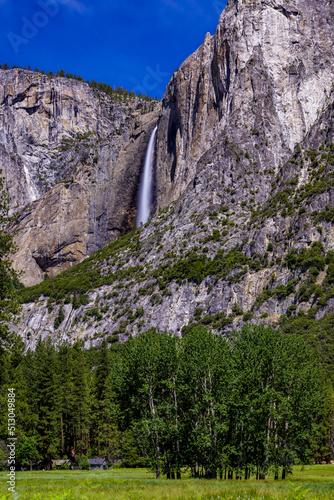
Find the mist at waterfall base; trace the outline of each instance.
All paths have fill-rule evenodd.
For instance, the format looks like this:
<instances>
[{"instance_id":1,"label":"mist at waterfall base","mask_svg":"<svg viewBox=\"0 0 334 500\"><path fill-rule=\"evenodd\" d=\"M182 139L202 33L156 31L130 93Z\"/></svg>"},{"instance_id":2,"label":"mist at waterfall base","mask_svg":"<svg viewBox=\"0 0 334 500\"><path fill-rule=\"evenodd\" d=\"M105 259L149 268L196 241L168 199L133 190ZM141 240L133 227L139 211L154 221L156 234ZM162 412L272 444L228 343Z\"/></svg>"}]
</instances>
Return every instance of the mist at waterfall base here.
<instances>
[{"instance_id":1,"label":"mist at waterfall base","mask_svg":"<svg viewBox=\"0 0 334 500\"><path fill-rule=\"evenodd\" d=\"M156 132L158 127L156 126L153 131L151 135L146 153L144 168L139 193L137 213L137 228L142 224L144 224L148 221L150 213L152 198L152 178L153 164L155 141Z\"/></svg>"}]
</instances>

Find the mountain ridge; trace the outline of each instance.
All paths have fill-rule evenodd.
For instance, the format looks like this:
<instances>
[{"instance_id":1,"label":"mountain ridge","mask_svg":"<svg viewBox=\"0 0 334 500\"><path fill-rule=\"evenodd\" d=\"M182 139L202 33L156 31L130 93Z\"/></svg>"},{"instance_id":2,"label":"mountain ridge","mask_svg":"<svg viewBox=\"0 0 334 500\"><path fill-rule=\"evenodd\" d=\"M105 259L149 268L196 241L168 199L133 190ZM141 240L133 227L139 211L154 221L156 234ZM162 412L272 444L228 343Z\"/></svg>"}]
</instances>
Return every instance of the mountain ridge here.
<instances>
[{"instance_id":1,"label":"mountain ridge","mask_svg":"<svg viewBox=\"0 0 334 500\"><path fill-rule=\"evenodd\" d=\"M248 321L275 324L287 317L289 322L302 316L320 323L332 314L332 269L334 245L332 221L334 165L333 148L334 57L330 50L333 31L333 2L323 2L321 9L313 0L282 3L276 1L230 2L221 17L215 35L207 35L203 45L185 61L173 76L161 104L150 114L145 134L147 144L149 131L158 123L155 157L154 200L151 219L145 226L110 244L63 274L21 292L24 303L22 320L17 329L28 346L34 347L39 337L52 337L55 341L83 339L86 347L99 344L104 337L115 344L152 327L180 335L196 324L208 325L218 333L226 334Z\"/></svg>"}]
</instances>

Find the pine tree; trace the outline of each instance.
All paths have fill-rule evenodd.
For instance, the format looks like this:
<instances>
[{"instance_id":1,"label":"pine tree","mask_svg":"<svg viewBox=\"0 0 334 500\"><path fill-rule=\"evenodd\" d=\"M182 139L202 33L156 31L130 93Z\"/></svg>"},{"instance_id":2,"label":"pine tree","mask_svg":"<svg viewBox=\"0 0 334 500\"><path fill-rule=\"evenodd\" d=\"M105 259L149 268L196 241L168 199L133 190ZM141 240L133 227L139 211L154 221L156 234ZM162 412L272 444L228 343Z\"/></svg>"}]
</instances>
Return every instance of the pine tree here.
<instances>
[{"instance_id":1,"label":"pine tree","mask_svg":"<svg viewBox=\"0 0 334 500\"><path fill-rule=\"evenodd\" d=\"M115 397L112 386L111 371L112 363L111 354L107 347L107 343L103 342L98 353L97 365L94 370L94 374L92 382L91 407L90 418L91 422L90 429L90 441L92 445L92 454L99 456L107 456L111 462L119 456L121 436L117 424L117 410L115 401Z\"/></svg>"},{"instance_id":2,"label":"pine tree","mask_svg":"<svg viewBox=\"0 0 334 500\"><path fill-rule=\"evenodd\" d=\"M72 376L72 348L67 344L62 344L59 348L57 354L57 371L58 383L59 405L60 410L59 412L60 448L60 453L61 457L65 456L70 456L73 445L73 442L71 430L71 398Z\"/></svg>"},{"instance_id":3,"label":"pine tree","mask_svg":"<svg viewBox=\"0 0 334 500\"><path fill-rule=\"evenodd\" d=\"M58 382L56 360L56 351L49 341L45 343L38 341L34 358L35 372L35 381L36 385L34 393L34 405L37 418L36 428L38 435L38 444L41 455L45 458L47 469L50 469L52 459L59 454L60 446L60 424L59 413Z\"/></svg>"},{"instance_id":4,"label":"pine tree","mask_svg":"<svg viewBox=\"0 0 334 500\"><path fill-rule=\"evenodd\" d=\"M81 345L77 342L72 349L71 376L70 411L69 425L72 436L72 447L74 455L85 455L89 447L88 436L89 406L89 397L88 374L86 366L85 356Z\"/></svg>"}]
</instances>

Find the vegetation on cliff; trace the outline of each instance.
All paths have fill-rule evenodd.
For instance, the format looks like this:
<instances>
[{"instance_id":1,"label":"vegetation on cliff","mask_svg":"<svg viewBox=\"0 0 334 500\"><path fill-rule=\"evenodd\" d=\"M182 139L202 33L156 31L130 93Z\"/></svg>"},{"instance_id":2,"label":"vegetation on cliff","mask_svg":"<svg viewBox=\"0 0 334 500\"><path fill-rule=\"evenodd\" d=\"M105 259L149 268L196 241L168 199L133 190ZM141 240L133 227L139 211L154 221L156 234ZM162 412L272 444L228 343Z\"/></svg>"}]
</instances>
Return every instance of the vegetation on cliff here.
<instances>
[{"instance_id":1,"label":"vegetation on cliff","mask_svg":"<svg viewBox=\"0 0 334 500\"><path fill-rule=\"evenodd\" d=\"M120 87L113 87L106 83L101 83L94 80L90 81L86 81L79 75L67 73L63 70L57 70L55 74L51 71L47 73L35 67L34 71L33 69L29 66L22 68L16 65L11 68L14 69L23 69L29 71L33 71L41 74L46 75L50 78L57 77L77 80L77 81L86 83L92 87L104 93L115 100L125 100L137 97L138 98L148 102L153 101L152 97L145 94L140 94L136 95L135 91L129 91ZM11 69L7 63L0 64L0 69L7 70Z\"/></svg>"},{"instance_id":2,"label":"vegetation on cliff","mask_svg":"<svg viewBox=\"0 0 334 500\"><path fill-rule=\"evenodd\" d=\"M4 186L4 180L1 176L0 170L0 350L11 344L13 337L11 333L9 325L17 320L16 316L20 310L18 301L18 297L14 283L18 283L18 276L12 267L12 253L17 249L13 241L13 236L8 230L8 224L14 219L9 216L9 199L7 191Z\"/></svg>"}]
</instances>

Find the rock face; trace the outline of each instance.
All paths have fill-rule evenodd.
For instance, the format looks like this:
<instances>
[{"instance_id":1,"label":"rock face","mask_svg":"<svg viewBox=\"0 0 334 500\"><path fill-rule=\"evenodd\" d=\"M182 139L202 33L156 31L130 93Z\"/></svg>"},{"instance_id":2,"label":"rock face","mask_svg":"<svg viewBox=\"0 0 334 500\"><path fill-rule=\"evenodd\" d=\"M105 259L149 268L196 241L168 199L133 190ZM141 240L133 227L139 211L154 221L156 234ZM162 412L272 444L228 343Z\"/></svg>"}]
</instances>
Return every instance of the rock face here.
<instances>
[{"instance_id":1,"label":"rock face","mask_svg":"<svg viewBox=\"0 0 334 500\"><path fill-rule=\"evenodd\" d=\"M217 332L226 334L249 320L274 324L282 316L308 312L317 319L332 311L334 291L334 163L334 55L332 48L334 29L334 7L332 2L259 0L251 1L232 0L224 11L214 36L207 35L201 48L186 60L171 80L161 105L155 154L155 216L135 233L113 243L64 275L23 293L25 303L21 323L18 328L27 345L33 347L39 336L71 340L84 338L87 347L107 337L110 342L121 341L153 326L180 335L183 328L195 322L210 326ZM74 198L80 208L85 184L79 181L56 186L43 198L69 212ZM158 114L152 113L144 126L146 143ZM85 228L85 246L94 250L92 235L101 233ZM53 322L63 306L66 318L56 331ZM53 254L56 263L65 253L54 247ZM41 213L36 201L31 206L35 214ZM63 199L62 204L51 200L51 196ZM72 252L80 252L75 239ZM29 215L25 209L27 221L24 227L29 228ZM100 197L101 189L97 184L95 194ZM41 242L38 253L42 256L44 246ZM76 232L76 228L69 228L69 235ZM36 231L34 239L43 233Z\"/></svg>"},{"instance_id":2,"label":"rock face","mask_svg":"<svg viewBox=\"0 0 334 500\"><path fill-rule=\"evenodd\" d=\"M19 211L19 218L17 243L20 251L15 260L14 267L25 271L21 281L27 286L41 281L45 272L53 276L107 244L111 240L132 228L135 216L137 191L149 136L157 120L158 107L156 103L148 103L133 99L120 102L95 90L87 84L63 78L52 78L23 70L0 71L0 166L6 179L14 210Z\"/></svg>"},{"instance_id":3,"label":"rock face","mask_svg":"<svg viewBox=\"0 0 334 500\"><path fill-rule=\"evenodd\" d=\"M300 0L285 2L274 0L230 0L220 19L215 35L207 34L203 45L183 63L170 82L163 100L163 115L159 121L157 163L157 206L163 207L180 196L195 177L198 160L218 141L222 132L232 136L244 149L254 147L254 141L247 140L251 131L260 132L266 143L265 157L262 162L277 172L280 162L302 139L320 115L326 103L332 87L334 62L331 40L333 36L333 3L310 0Z\"/></svg>"}]
</instances>

